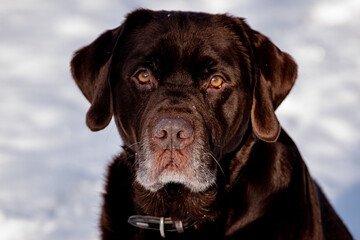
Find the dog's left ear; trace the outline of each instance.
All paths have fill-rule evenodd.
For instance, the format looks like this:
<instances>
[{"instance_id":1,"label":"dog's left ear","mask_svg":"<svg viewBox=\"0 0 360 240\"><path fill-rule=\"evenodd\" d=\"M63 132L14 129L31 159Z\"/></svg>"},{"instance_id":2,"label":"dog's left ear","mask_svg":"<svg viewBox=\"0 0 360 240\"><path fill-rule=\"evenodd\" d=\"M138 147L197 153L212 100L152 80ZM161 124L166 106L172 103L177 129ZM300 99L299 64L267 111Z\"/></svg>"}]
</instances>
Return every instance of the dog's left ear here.
<instances>
[{"instance_id":1,"label":"dog's left ear","mask_svg":"<svg viewBox=\"0 0 360 240\"><path fill-rule=\"evenodd\" d=\"M244 26L253 56L253 61L255 61L255 80L253 94L253 100L251 112L251 118L253 130L259 139L268 142L275 142L278 138L281 131L281 127L275 113L276 109L284 99L290 91L295 82L297 75L297 65L290 55L280 50L265 36L258 32L253 30L245 23Z\"/></svg>"},{"instance_id":2,"label":"dog's left ear","mask_svg":"<svg viewBox=\"0 0 360 240\"><path fill-rule=\"evenodd\" d=\"M123 26L121 26L115 29L107 31L100 36L93 42L89 45L79 50L75 53L71 63L71 68L72 76L82 92L91 104L91 106L86 115L86 125L93 131L99 131L106 127L110 122L113 114L112 99L110 80L110 69L113 52L118 39L121 34Z\"/></svg>"}]
</instances>

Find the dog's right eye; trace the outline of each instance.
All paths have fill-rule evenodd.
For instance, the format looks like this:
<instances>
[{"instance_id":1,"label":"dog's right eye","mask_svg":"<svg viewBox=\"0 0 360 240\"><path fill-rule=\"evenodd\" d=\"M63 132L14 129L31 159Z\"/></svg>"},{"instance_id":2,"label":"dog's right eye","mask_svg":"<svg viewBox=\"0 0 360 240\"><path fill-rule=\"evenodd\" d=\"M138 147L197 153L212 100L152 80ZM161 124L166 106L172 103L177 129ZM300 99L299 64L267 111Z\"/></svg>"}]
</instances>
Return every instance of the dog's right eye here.
<instances>
[{"instance_id":1,"label":"dog's right eye","mask_svg":"<svg viewBox=\"0 0 360 240\"><path fill-rule=\"evenodd\" d=\"M151 76L149 72L150 71L144 70L140 71L136 74L136 76L138 81L143 84L149 82L151 78Z\"/></svg>"}]
</instances>

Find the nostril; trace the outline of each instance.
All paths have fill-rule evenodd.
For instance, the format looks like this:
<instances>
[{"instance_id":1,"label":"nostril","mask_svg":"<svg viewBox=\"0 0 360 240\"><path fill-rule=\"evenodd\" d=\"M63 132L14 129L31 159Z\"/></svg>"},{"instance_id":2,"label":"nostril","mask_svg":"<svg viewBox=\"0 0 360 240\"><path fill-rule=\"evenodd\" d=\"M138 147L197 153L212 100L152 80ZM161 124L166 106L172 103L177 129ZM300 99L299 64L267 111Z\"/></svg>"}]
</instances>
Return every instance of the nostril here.
<instances>
[{"instance_id":1,"label":"nostril","mask_svg":"<svg viewBox=\"0 0 360 240\"><path fill-rule=\"evenodd\" d=\"M180 138L178 139L184 138L183 135L183 131L179 131L177 134L177 138Z\"/></svg>"},{"instance_id":2,"label":"nostril","mask_svg":"<svg viewBox=\"0 0 360 240\"><path fill-rule=\"evenodd\" d=\"M191 137L192 135L192 129L187 129L183 131L179 131L177 135L178 138L181 139L186 139Z\"/></svg>"},{"instance_id":3,"label":"nostril","mask_svg":"<svg viewBox=\"0 0 360 240\"><path fill-rule=\"evenodd\" d=\"M167 131L165 130L160 130L155 133L155 137L161 139L166 139L168 135Z\"/></svg>"}]
</instances>

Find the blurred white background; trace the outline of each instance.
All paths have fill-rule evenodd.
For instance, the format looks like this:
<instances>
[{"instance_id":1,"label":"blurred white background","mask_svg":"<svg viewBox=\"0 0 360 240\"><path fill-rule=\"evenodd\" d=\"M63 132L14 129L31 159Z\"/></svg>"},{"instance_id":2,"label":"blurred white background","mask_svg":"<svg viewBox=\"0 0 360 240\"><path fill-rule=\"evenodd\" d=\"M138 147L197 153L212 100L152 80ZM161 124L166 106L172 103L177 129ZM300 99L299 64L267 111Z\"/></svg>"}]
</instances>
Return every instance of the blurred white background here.
<instances>
[{"instance_id":1,"label":"blurred white background","mask_svg":"<svg viewBox=\"0 0 360 240\"><path fill-rule=\"evenodd\" d=\"M281 123L297 144L313 176L321 185L340 215L356 238L360 239L360 147L360 0L308 0L298 1L276 0L199 1L193 0L180 1L144 0L55 0L51 1L29 0L1 0L0 5L0 240L60 240L99 239L97 223L100 210L102 190L106 168L113 156L120 151L121 140L113 123L101 132L93 133L85 127L85 115L89 105L71 78L69 64L73 51L89 43L105 30L116 27L122 22L126 13L139 7L155 9L202 11L214 13L226 13L246 18L250 26L270 37L279 48L291 54L299 64L299 77L293 90L277 111Z\"/></svg>"}]
</instances>

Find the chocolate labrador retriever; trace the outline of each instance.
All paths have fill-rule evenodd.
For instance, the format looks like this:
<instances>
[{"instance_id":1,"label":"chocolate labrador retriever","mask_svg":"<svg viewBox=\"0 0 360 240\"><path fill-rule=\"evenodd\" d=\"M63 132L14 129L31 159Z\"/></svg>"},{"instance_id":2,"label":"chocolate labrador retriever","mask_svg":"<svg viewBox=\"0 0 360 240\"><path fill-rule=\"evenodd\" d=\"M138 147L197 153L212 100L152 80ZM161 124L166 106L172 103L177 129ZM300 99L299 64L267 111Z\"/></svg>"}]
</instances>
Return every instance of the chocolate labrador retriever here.
<instances>
[{"instance_id":1,"label":"chocolate labrador retriever","mask_svg":"<svg viewBox=\"0 0 360 240\"><path fill-rule=\"evenodd\" d=\"M136 239L156 239L164 237L171 239L334 239L353 239L318 186L311 177L294 143L281 127L274 112L290 91L297 76L297 66L291 56L280 50L265 36L249 27L243 19L230 16L188 12L149 11L140 9L128 15L125 22L117 28L105 32L92 43L76 52L71 63L72 75L82 92L91 104L85 120L91 131L99 131L108 125L113 116L124 145L124 151L114 159L108 170L106 189L100 223L103 240Z\"/></svg>"}]
</instances>

